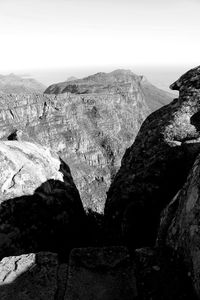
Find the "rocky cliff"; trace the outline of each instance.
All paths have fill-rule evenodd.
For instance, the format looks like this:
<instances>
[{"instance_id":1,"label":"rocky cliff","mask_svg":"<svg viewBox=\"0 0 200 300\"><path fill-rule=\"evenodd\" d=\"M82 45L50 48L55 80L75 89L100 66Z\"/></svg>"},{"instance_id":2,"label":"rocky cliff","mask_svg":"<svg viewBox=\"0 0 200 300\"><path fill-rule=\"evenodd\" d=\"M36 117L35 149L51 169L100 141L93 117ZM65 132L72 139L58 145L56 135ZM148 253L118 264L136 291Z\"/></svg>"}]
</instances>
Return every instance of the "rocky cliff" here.
<instances>
[{"instance_id":1,"label":"rocky cliff","mask_svg":"<svg viewBox=\"0 0 200 300\"><path fill-rule=\"evenodd\" d=\"M79 195L67 166L55 153L41 146L16 140L31 139L35 141L43 132L42 128L34 120L39 111L41 124L45 124L52 111L59 112L59 100L67 95L56 97L46 96L34 99L38 104L38 110L31 115L23 110L18 103L11 113L11 107L4 111L4 120L8 120L4 128L2 138L11 140L0 143L1 190L0 217L0 251L2 259L0 263L0 298L7 300L51 299L55 300L96 299L101 300L110 299L173 300L200 299L199 276L200 272L199 245L199 195L200 137L199 132L200 66L188 72L172 85L172 89L178 89L180 94L173 102L150 115L143 124L132 146L126 150L121 166L110 187L105 209L105 224L98 214L85 214ZM20 116L22 112L23 120L27 120L31 117L32 128L29 121L25 124L12 116ZM19 101L29 101L31 107L33 98L24 98ZM52 146L47 138L46 144ZM18 124L18 129L12 124ZM98 246L93 247L97 241ZM163 209L160 221L160 214Z\"/></svg>"},{"instance_id":2,"label":"rocky cliff","mask_svg":"<svg viewBox=\"0 0 200 300\"><path fill-rule=\"evenodd\" d=\"M3 95L0 99L0 103L2 108L0 112L0 138L3 140L9 139L10 140L14 139L37 142L41 144L49 147L58 153L64 161L68 163L71 169L74 180L80 192L83 203L85 207L99 212L103 211L106 196L106 192L121 163L121 159L127 147L131 145L144 119L149 113L141 87L141 78L128 71L117 71L112 73L111 77L104 74L100 74L90 77L90 80L83 80L84 84L79 87L69 83L63 95Z\"/></svg>"},{"instance_id":3,"label":"rocky cliff","mask_svg":"<svg viewBox=\"0 0 200 300\"><path fill-rule=\"evenodd\" d=\"M72 77L65 82L54 84L48 87L45 91L46 94L60 94L69 91L76 94L85 93L91 93L96 92L101 93L107 90L112 91L110 90L116 89L117 86L124 86L132 81L138 82L140 84L140 88L142 92L147 104L151 111L156 110L164 105L168 104L174 97L174 95L159 89L153 85L143 76L139 76L128 70L119 69L114 71L110 73L105 73L101 72L81 79L77 79Z\"/></svg>"},{"instance_id":4,"label":"rocky cliff","mask_svg":"<svg viewBox=\"0 0 200 300\"><path fill-rule=\"evenodd\" d=\"M200 134L198 124L198 120L200 105L200 94L196 83L199 79L194 70L195 75L191 76L187 74L171 86L172 89L179 87L179 98L150 115L143 124L132 146L126 151L122 161L121 167L116 176L109 190L105 208L105 215L108 221L109 226L113 225L118 235L121 236L130 243L131 240L137 248L155 242L156 235L159 222L160 213L162 210L183 185L187 177L189 171L200 149L199 142Z\"/></svg>"}]
</instances>

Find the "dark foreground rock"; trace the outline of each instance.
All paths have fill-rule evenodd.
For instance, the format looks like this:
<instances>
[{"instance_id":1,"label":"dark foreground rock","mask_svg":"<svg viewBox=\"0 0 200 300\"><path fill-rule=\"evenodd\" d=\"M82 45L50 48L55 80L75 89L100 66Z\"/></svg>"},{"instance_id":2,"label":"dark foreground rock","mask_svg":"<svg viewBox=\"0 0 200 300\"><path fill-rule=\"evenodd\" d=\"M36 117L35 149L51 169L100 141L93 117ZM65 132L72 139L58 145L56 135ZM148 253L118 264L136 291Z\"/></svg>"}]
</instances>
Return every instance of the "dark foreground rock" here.
<instances>
[{"instance_id":1,"label":"dark foreground rock","mask_svg":"<svg viewBox=\"0 0 200 300\"><path fill-rule=\"evenodd\" d=\"M101 248L85 248L73 249L68 263L61 263L57 255L49 252L43 252L35 254L28 254L12 257L6 257L0 261L0 299L5 300L34 300L38 299L43 300L105 300L137 300L184 300L188 299L192 300L196 299L193 292L190 280L182 265L178 264L169 253L155 249L145 248L136 250L134 257L131 257L127 249L123 247L105 247Z\"/></svg>"},{"instance_id":2,"label":"dark foreground rock","mask_svg":"<svg viewBox=\"0 0 200 300\"><path fill-rule=\"evenodd\" d=\"M177 257L181 258L187 268L188 276L190 276L193 282L194 288L199 298L200 298L200 245L200 209L199 211L200 203L200 157L199 155L190 173L184 186L173 200L164 211L162 215L160 229L157 243L159 244L166 245L172 249Z\"/></svg>"},{"instance_id":3,"label":"dark foreground rock","mask_svg":"<svg viewBox=\"0 0 200 300\"><path fill-rule=\"evenodd\" d=\"M59 300L64 299L64 296L67 283L67 271L68 267L67 264L60 264L56 254L50 253L42 253L35 254L25 254L20 256L10 257L5 257L0 263L0 299L3 300Z\"/></svg>"},{"instance_id":4,"label":"dark foreground rock","mask_svg":"<svg viewBox=\"0 0 200 300\"><path fill-rule=\"evenodd\" d=\"M87 300L91 299L100 300L109 300L120 299L129 300L136 299L137 294L136 283L134 273L133 263L131 262L129 254L126 248L120 247L111 247L109 248L95 248L75 249L71 252L68 279L68 284L65 297L65 300L71 300L76 299Z\"/></svg>"},{"instance_id":5,"label":"dark foreground rock","mask_svg":"<svg viewBox=\"0 0 200 300\"><path fill-rule=\"evenodd\" d=\"M134 254L135 270L135 274L137 285L138 295L139 295L138 299L145 300L185 300L189 299L191 300L195 300L196 298L192 285L191 279L188 275L187 271L182 261L173 256L173 252L166 248L142 248L140 249L136 249Z\"/></svg>"},{"instance_id":6,"label":"dark foreground rock","mask_svg":"<svg viewBox=\"0 0 200 300\"><path fill-rule=\"evenodd\" d=\"M85 214L78 191L75 186L68 166L55 154L48 149L26 142L9 141L0 143L0 167L1 171L0 184L0 257L40 251L50 251L60 253L66 253L73 247L82 245L86 236L84 224L85 224Z\"/></svg>"},{"instance_id":7,"label":"dark foreground rock","mask_svg":"<svg viewBox=\"0 0 200 300\"><path fill-rule=\"evenodd\" d=\"M143 124L134 143L126 152L122 160L122 164L109 190L105 208L105 217L107 218L108 226L113 227L113 232L124 239L128 244L138 247L155 243L156 235L159 222L160 212L171 200L184 183L191 168L200 149L199 113L200 107L200 92L198 84L196 82L200 81L199 68L198 68L184 75L170 87L173 89L178 89L180 94L179 98L150 115Z\"/></svg>"}]
</instances>

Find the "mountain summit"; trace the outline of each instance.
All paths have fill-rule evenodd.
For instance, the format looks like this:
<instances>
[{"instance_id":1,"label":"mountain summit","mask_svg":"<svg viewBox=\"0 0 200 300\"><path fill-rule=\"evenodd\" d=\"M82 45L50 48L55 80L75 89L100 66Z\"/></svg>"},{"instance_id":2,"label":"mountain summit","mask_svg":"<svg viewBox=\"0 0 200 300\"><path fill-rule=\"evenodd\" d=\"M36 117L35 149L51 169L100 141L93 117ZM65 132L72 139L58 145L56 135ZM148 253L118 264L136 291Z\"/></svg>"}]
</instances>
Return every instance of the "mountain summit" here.
<instances>
[{"instance_id":1,"label":"mountain summit","mask_svg":"<svg viewBox=\"0 0 200 300\"><path fill-rule=\"evenodd\" d=\"M145 97L146 102L152 112L164 105L168 104L175 96L156 87L149 82L144 76L139 76L133 73L131 70L118 69L109 73L99 72L93 75L88 76L81 79L69 80L55 84L50 85L45 91L44 93L49 94L62 94L68 92L75 94L105 93L112 93L117 91L119 85L123 84L124 87L134 82L139 85Z\"/></svg>"}]
</instances>

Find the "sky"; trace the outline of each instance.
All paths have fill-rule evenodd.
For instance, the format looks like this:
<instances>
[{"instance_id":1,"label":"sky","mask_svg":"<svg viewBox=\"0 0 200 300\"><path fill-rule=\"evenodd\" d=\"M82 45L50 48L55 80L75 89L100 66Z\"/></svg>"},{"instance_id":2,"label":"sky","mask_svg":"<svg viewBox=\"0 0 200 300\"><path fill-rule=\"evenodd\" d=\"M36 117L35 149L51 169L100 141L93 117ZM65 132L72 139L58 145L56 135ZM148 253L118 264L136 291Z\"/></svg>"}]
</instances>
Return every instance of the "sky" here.
<instances>
[{"instance_id":1,"label":"sky","mask_svg":"<svg viewBox=\"0 0 200 300\"><path fill-rule=\"evenodd\" d=\"M43 72L49 70L74 70L82 74L84 70L97 70L101 71L122 68L134 68L138 70L155 68L182 69L186 70L199 64L200 52L200 0L78 0L0 0L0 74L12 72Z\"/></svg>"}]
</instances>

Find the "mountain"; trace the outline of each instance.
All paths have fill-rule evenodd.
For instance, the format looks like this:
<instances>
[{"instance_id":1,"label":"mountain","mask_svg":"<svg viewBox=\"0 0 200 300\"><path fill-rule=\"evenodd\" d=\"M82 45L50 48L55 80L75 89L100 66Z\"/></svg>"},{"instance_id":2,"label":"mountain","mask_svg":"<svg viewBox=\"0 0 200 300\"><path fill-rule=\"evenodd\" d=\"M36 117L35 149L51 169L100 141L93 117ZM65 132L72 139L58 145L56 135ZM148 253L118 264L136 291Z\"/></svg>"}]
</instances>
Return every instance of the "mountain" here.
<instances>
[{"instance_id":1,"label":"mountain","mask_svg":"<svg viewBox=\"0 0 200 300\"><path fill-rule=\"evenodd\" d=\"M32 78L23 78L12 73L8 75L0 75L0 93L13 93L17 94L22 93L22 94L26 93L33 93L31 92L41 93L45 90L45 86L39 82Z\"/></svg>"},{"instance_id":2,"label":"mountain","mask_svg":"<svg viewBox=\"0 0 200 300\"><path fill-rule=\"evenodd\" d=\"M0 143L0 255L4 256L0 262L0 299L5 300L23 299L42 300L91 299L158 300L191 300L200 299L200 287L199 283L200 265L199 201L200 149L200 66L185 74L170 87L179 91L179 98L148 116L142 125L134 142L125 152L120 169L112 180L106 201L105 214L85 213L68 166L54 153L49 149L38 145L36 142L47 143L50 148L56 147L61 156L64 148L71 155L70 144L64 144L65 140L60 138L67 124L81 132L82 141L74 153L78 156L77 165L72 167L82 176L84 169L80 163L81 153L89 157L88 152L93 144L94 138L92 134L83 136L82 128L91 133L94 124L100 126L99 118L108 125L116 110L121 109L121 115L128 116L127 107L133 112L140 113L135 107L139 106L143 116L146 105L140 87L139 81L128 79L128 84L124 80L117 84L117 91L112 97L109 93L95 93L75 95L69 92L61 95L8 95L0 98L1 103L0 128L1 139L10 139ZM94 147L90 162L99 164ZM111 102L113 108L105 120L100 105L108 114ZM116 138L116 128L110 132L112 138ZM75 130L71 135L67 134L68 142L74 136ZM31 139L34 143L17 141ZM112 154L103 142L107 154ZM123 147L123 138L120 144L112 144ZM107 159L108 169L112 166ZM88 172L88 182L92 175ZM82 119L85 113L88 118ZM80 104L82 100L86 108ZM111 89L116 86L113 82ZM97 170L91 168L92 173ZM136 114L131 117L136 118Z\"/></svg>"},{"instance_id":3,"label":"mountain","mask_svg":"<svg viewBox=\"0 0 200 300\"><path fill-rule=\"evenodd\" d=\"M150 112L145 100L140 84L141 78L131 73L130 71L119 70L109 74L101 73L94 75L82 80L82 85L78 86L69 82L67 87L65 87L65 93L60 94L28 95L4 95L0 98L0 102L2 109L0 112L0 139L4 140L8 139L10 140L15 139L36 142L40 144L51 148L60 155L63 160L69 165L76 185L80 193L83 204L86 209L91 209L99 212L103 212L106 194L111 182L120 166L122 157L126 149L132 144L143 121Z\"/></svg>"},{"instance_id":4,"label":"mountain","mask_svg":"<svg viewBox=\"0 0 200 300\"><path fill-rule=\"evenodd\" d=\"M107 89L112 93L113 83L117 84L123 81L128 83L129 79L132 78L132 80L137 80L140 84L141 91L143 92L145 99L151 111L153 111L168 103L174 99L174 95L160 89L159 89L147 81L147 79L143 76L138 76L129 70L119 70L114 71L110 73L105 73L101 72L81 79L76 79L72 80L51 85L45 91L46 94L60 94L64 93L69 92L76 94L81 94L95 92L102 92Z\"/></svg>"}]
</instances>

